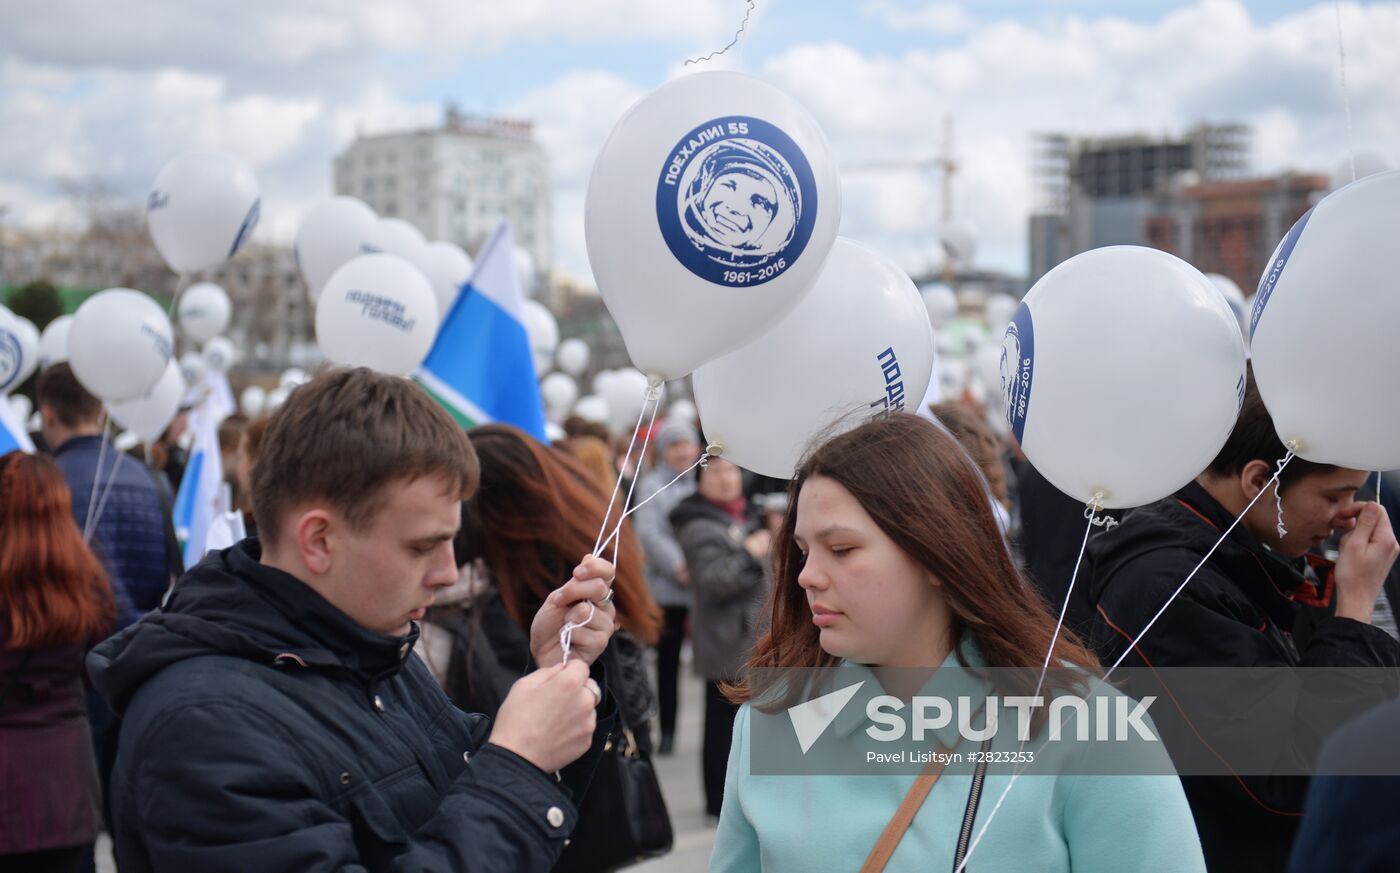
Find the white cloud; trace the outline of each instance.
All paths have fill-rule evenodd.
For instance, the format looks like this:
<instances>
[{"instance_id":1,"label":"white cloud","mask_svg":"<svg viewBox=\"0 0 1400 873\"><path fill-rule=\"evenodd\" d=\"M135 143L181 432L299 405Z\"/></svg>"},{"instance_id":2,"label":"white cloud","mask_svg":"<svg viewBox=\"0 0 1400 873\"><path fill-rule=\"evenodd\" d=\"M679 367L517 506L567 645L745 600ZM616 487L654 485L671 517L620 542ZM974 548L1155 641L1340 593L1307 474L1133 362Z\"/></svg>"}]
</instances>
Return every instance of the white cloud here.
<instances>
[{"instance_id":1,"label":"white cloud","mask_svg":"<svg viewBox=\"0 0 1400 873\"><path fill-rule=\"evenodd\" d=\"M39 5L0 0L0 131L0 202L11 208L5 223L43 223L65 214L60 179L99 175L139 197L164 161L191 145L217 145L237 151L253 164L265 192L266 224L258 234L287 239L308 202L330 192L331 157L357 133L436 123L442 108L422 90L433 65L446 68L467 53L548 51L559 43L597 44L605 54L645 40L669 40L690 55L705 54L729 42L744 12L744 0L667 4L641 0L493 0L464 4L450 0L305 0L294 5L258 0L236 6L204 0L174 5L148 0L111 4L56 0ZM1257 170L1334 169L1346 152L1333 6L1330 2L1260 25L1234 0L1200 0L1153 21L1044 15L1034 23L969 18L956 45L899 52L851 44L839 33L764 57L764 3L760 4L737 48L703 68L750 69L789 91L815 114L830 138L838 165L926 158L937 153L945 113L956 121L955 212L980 228L982 262L1019 271L1024 268L1025 218L1032 201L1027 156L1034 131L1175 133L1201 120L1253 123ZM631 82L604 56L511 100L505 112L532 119L553 163L556 261L568 272L588 276L582 231L584 198L591 165L616 119L655 82ZM939 180L930 169L846 175L843 232L873 244L915 270L935 260ZM1400 159L1400 14L1400 4L1343 5L1355 143ZM955 5L872 0L860 10L915 27L919 15L958 25ZM415 79L407 84L386 73L386 59L413 57ZM669 77L695 70L677 63Z\"/></svg>"},{"instance_id":2,"label":"white cloud","mask_svg":"<svg viewBox=\"0 0 1400 873\"><path fill-rule=\"evenodd\" d=\"M973 18L962 5L946 2L934 2L915 7L907 7L891 0L866 0L860 9L863 15L881 20L889 27L896 30L919 30L941 35L950 35L965 32L973 25Z\"/></svg>"},{"instance_id":3,"label":"white cloud","mask_svg":"<svg viewBox=\"0 0 1400 873\"><path fill-rule=\"evenodd\" d=\"M983 261L1018 271L1024 270L1025 221L1032 202L1028 165L1032 133L1043 131L1082 133L1177 133L1200 121L1243 121L1255 125L1255 170L1264 173L1290 168L1330 171L1344 153L1346 140L1338 73L1333 4L1325 3L1263 26L1232 0L1204 0L1152 22L1073 18L1035 27L1008 20L975 26L961 46L938 51L915 50L896 56L859 50L838 42L798 45L765 62L760 73L797 96L812 110L830 137L839 164L926 157L938 153L941 117L955 118L959 169L954 183L956 212L981 229ZM1400 56L1386 48L1400 42L1400 5L1344 6L1354 135L1358 146L1378 147L1394 159L1400 150ZM921 267L921 253L935 245L938 187L932 173L908 171L879 181L866 174L846 175L843 232L885 248L908 268Z\"/></svg>"}]
</instances>

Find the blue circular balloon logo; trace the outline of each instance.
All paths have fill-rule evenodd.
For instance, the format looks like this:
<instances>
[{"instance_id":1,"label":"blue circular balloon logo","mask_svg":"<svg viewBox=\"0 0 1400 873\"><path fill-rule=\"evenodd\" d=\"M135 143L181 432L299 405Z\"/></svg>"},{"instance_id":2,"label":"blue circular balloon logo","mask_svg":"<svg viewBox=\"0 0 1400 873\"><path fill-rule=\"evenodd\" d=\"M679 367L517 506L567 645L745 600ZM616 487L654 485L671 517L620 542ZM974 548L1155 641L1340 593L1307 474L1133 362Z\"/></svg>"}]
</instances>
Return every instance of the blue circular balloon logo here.
<instances>
[{"instance_id":1,"label":"blue circular balloon logo","mask_svg":"<svg viewBox=\"0 0 1400 873\"><path fill-rule=\"evenodd\" d=\"M17 336L9 330L0 329L0 391L7 390L13 387L23 367L23 353Z\"/></svg>"},{"instance_id":2,"label":"blue circular balloon logo","mask_svg":"<svg viewBox=\"0 0 1400 873\"><path fill-rule=\"evenodd\" d=\"M1034 327L1029 307L1022 303L1006 331L1003 339L1000 372L1007 419L1018 442L1024 441L1024 430L1028 409L1034 369Z\"/></svg>"},{"instance_id":3,"label":"blue circular balloon logo","mask_svg":"<svg viewBox=\"0 0 1400 873\"><path fill-rule=\"evenodd\" d=\"M818 207L815 181L807 158L789 136L769 122L746 116L726 116L709 121L691 131L676 145L664 167L657 185L656 203L658 226L672 254L692 273L715 284L736 287L763 284L782 274L799 259L812 235Z\"/></svg>"}]
</instances>

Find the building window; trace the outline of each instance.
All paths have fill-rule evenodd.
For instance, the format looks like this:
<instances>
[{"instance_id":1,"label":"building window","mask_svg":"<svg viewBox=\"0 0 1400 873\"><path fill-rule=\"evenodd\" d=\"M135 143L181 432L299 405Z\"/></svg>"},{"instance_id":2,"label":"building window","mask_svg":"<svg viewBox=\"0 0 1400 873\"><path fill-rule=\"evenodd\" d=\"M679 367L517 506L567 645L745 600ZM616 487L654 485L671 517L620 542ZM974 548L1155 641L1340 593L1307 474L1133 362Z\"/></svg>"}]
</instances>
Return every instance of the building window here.
<instances>
[{"instance_id":1,"label":"building window","mask_svg":"<svg viewBox=\"0 0 1400 873\"><path fill-rule=\"evenodd\" d=\"M383 211L388 216L397 216L397 205L395 201L386 201Z\"/></svg>"}]
</instances>

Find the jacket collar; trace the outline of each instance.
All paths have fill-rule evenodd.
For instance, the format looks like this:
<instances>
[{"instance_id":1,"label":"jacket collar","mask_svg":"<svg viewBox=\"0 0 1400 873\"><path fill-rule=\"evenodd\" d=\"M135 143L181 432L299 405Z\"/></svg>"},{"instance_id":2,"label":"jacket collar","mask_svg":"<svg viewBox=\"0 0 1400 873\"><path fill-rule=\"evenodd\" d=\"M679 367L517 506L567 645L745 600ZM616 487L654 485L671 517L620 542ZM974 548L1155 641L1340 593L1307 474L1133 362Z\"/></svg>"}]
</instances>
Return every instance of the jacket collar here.
<instances>
[{"instance_id":1,"label":"jacket collar","mask_svg":"<svg viewBox=\"0 0 1400 873\"><path fill-rule=\"evenodd\" d=\"M308 666L341 666L379 682L396 675L410 655L420 632L416 623L402 636L386 635L364 628L305 583L283 571L260 563L261 544L254 538L248 538L227 551L230 569L251 586L260 598L279 613L305 637L308 645L295 647L276 656L281 661L283 654Z\"/></svg>"},{"instance_id":2,"label":"jacket collar","mask_svg":"<svg viewBox=\"0 0 1400 873\"><path fill-rule=\"evenodd\" d=\"M53 453L55 457L60 456L66 453L82 449L99 449L104 439L99 435L77 435L69 438L56 448Z\"/></svg>"},{"instance_id":3,"label":"jacket collar","mask_svg":"<svg viewBox=\"0 0 1400 873\"><path fill-rule=\"evenodd\" d=\"M1311 587L1304 579L1300 566L1268 548L1241 524L1231 531L1228 540L1229 550L1223 547L1211 558L1229 562L1231 579L1275 624L1290 630L1297 612L1294 600L1301 586ZM1167 500L1178 505L1202 527L1207 529L1213 543L1236 519L1197 482L1191 482Z\"/></svg>"}]
</instances>

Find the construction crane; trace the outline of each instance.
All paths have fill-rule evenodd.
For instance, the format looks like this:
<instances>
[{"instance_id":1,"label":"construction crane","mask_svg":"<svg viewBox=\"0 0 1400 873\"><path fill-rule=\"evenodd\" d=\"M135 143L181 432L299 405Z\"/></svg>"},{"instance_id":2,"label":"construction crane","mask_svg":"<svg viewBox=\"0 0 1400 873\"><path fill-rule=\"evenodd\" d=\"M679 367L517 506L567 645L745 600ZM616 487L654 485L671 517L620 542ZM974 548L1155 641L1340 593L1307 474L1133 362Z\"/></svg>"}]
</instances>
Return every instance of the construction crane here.
<instances>
[{"instance_id":1,"label":"construction crane","mask_svg":"<svg viewBox=\"0 0 1400 873\"><path fill-rule=\"evenodd\" d=\"M880 172L934 171L940 174L941 209L940 220L945 232L953 228L953 178L959 165L954 155L954 124L950 114L943 117L943 135L939 155L863 162L841 167L842 173L857 174ZM943 275L946 282L951 282L957 265L970 259L969 233L940 233L940 244L945 253Z\"/></svg>"}]
</instances>

